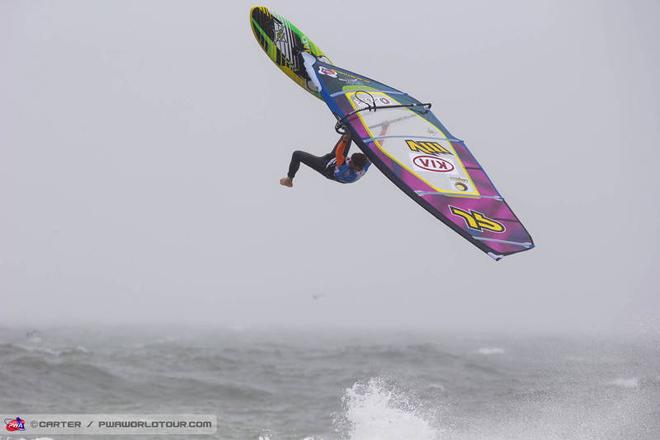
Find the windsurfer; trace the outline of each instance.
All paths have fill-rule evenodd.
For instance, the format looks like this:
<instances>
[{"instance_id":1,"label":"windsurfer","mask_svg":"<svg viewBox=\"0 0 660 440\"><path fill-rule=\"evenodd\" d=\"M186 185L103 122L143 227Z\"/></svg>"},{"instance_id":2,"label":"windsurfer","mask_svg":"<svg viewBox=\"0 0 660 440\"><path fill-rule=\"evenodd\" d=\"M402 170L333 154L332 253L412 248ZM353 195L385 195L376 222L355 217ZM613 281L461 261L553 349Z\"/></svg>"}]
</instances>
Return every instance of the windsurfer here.
<instances>
[{"instance_id":1,"label":"windsurfer","mask_svg":"<svg viewBox=\"0 0 660 440\"><path fill-rule=\"evenodd\" d=\"M352 142L350 134L346 133L341 137L331 152L323 156L315 156L304 151L296 150L292 155L287 176L280 179L280 184L287 187L292 187L294 178L300 166L301 162L323 175L329 179L341 183L353 183L360 179L366 172L371 164L366 155L360 152L354 153L348 158L348 152Z\"/></svg>"}]
</instances>

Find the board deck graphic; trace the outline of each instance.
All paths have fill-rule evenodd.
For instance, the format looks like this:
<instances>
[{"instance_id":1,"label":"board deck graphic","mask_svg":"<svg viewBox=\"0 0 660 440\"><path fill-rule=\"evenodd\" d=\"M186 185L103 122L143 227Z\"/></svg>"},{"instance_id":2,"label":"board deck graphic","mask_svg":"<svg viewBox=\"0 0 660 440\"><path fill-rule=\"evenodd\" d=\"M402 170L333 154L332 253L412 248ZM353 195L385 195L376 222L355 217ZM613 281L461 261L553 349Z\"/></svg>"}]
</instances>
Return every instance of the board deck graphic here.
<instances>
[{"instance_id":1,"label":"board deck graphic","mask_svg":"<svg viewBox=\"0 0 660 440\"><path fill-rule=\"evenodd\" d=\"M292 23L285 18L261 6L250 9L250 21L253 34L266 54L278 67L282 71L297 84L310 93L320 99L320 95L316 87L310 80L303 63L302 52L307 52L320 59L331 62L322 51L302 32Z\"/></svg>"}]
</instances>

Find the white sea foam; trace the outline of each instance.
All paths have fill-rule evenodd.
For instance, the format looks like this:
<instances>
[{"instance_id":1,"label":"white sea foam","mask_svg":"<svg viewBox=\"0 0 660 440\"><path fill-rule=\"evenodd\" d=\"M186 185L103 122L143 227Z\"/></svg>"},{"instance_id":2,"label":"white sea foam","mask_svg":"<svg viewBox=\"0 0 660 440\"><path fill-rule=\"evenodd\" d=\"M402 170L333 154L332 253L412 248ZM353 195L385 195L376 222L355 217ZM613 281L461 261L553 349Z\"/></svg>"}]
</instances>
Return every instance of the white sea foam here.
<instances>
[{"instance_id":1,"label":"white sea foam","mask_svg":"<svg viewBox=\"0 0 660 440\"><path fill-rule=\"evenodd\" d=\"M30 440L54 440L53 438L45 437L39 437L35 438L31 438ZM13 440L28 440L28 439L21 437L22 438L7 437L10 438Z\"/></svg>"},{"instance_id":2,"label":"white sea foam","mask_svg":"<svg viewBox=\"0 0 660 440\"><path fill-rule=\"evenodd\" d=\"M484 355L489 355L502 354L506 351L504 349L497 347L482 347L477 350L477 353Z\"/></svg>"},{"instance_id":3,"label":"white sea foam","mask_svg":"<svg viewBox=\"0 0 660 440\"><path fill-rule=\"evenodd\" d=\"M366 383L357 383L347 390L343 398L345 409L345 417L348 424L348 432L350 440L399 440L404 439L427 440L434 440L439 438L439 433L426 418L421 409L407 396L402 392L394 390L383 380L379 378L372 378Z\"/></svg>"},{"instance_id":4,"label":"white sea foam","mask_svg":"<svg viewBox=\"0 0 660 440\"><path fill-rule=\"evenodd\" d=\"M85 354L89 353L89 350L84 347L85 346L79 345L77 347L76 345L75 351L82 353L86 353Z\"/></svg>"},{"instance_id":5,"label":"white sea foam","mask_svg":"<svg viewBox=\"0 0 660 440\"><path fill-rule=\"evenodd\" d=\"M83 346L79 345L71 348L56 349L45 346L24 346L23 348L31 352L39 353L43 353L52 356L58 356L76 354L88 354L89 350Z\"/></svg>"},{"instance_id":6,"label":"white sea foam","mask_svg":"<svg viewBox=\"0 0 660 440\"><path fill-rule=\"evenodd\" d=\"M632 378L618 378L609 382L608 384L611 385L621 387L623 388L634 389L639 387L639 379L635 377L630 377Z\"/></svg>"}]
</instances>

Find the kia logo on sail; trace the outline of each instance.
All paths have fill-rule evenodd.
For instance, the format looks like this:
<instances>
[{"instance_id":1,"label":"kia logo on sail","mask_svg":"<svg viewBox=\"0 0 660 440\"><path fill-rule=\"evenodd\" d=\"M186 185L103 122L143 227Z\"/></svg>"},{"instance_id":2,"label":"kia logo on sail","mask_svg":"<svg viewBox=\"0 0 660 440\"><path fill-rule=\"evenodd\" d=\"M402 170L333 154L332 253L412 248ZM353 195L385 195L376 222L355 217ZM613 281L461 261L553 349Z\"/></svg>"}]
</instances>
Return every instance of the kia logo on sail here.
<instances>
[{"instance_id":1,"label":"kia logo on sail","mask_svg":"<svg viewBox=\"0 0 660 440\"><path fill-rule=\"evenodd\" d=\"M454 165L450 162L444 159L437 157L423 155L425 156L415 156L413 159L413 163L418 167L428 171L437 172L449 172L454 170Z\"/></svg>"}]
</instances>

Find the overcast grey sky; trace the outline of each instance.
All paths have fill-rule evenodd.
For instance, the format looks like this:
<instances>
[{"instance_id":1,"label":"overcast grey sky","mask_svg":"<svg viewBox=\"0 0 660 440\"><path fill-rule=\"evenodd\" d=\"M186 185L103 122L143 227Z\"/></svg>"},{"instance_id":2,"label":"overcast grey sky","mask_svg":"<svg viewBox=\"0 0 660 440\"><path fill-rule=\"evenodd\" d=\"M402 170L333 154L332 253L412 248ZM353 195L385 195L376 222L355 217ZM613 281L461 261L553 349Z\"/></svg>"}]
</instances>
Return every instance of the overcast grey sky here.
<instances>
[{"instance_id":1,"label":"overcast grey sky","mask_svg":"<svg viewBox=\"0 0 660 440\"><path fill-rule=\"evenodd\" d=\"M266 5L292 20L340 66L368 75L434 104L435 113L455 135L464 139L535 239L537 249L495 262L409 200L375 169L356 185L337 185L303 168L292 191L277 185L295 148L323 154L335 144L334 121L326 107L279 72L255 42L247 20L250 3L237 1L0 1L0 281L0 323L36 325L78 322L211 324L245 327L257 325L498 328L511 330L660 331L658 208L660 121L660 4L655 1L613 1L325 2L276 1Z\"/></svg>"}]
</instances>

